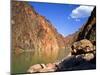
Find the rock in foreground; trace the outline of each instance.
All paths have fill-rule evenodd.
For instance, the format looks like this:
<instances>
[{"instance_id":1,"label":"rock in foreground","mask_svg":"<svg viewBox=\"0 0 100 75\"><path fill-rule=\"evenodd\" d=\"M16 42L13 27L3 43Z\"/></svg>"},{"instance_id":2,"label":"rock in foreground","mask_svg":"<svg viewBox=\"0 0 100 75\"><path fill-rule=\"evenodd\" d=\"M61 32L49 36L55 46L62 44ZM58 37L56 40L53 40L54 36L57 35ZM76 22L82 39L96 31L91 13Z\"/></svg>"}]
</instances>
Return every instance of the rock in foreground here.
<instances>
[{"instance_id":1,"label":"rock in foreground","mask_svg":"<svg viewBox=\"0 0 100 75\"><path fill-rule=\"evenodd\" d=\"M58 66L57 70L55 71L67 71L78 70L82 70L95 69L96 67L96 55L94 47L93 49L93 44L88 40L84 39L82 40L81 40L77 42L73 43L75 44L71 46L73 46L72 51L72 57L71 55L68 59L64 59ZM88 49L87 51L87 47L89 47Z\"/></svg>"},{"instance_id":2,"label":"rock in foreground","mask_svg":"<svg viewBox=\"0 0 100 75\"><path fill-rule=\"evenodd\" d=\"M46 64L37 64L30 67L27 72L29 73L33 73L46 72L52 72L56 71L57 67L56 64L52 63L54 64L49 63L49 64L44 65Z\"/></svg>"}]
</instances>

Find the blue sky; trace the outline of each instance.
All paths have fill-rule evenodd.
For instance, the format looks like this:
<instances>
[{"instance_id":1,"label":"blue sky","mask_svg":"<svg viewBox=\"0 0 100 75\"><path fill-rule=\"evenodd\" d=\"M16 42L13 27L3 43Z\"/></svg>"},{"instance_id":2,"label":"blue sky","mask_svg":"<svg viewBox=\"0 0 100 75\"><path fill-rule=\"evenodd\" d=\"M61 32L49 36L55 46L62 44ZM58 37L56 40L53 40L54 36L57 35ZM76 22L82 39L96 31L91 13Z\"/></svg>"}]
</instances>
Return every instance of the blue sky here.
<instances>
[{"instance_id":1,"label":"blue sky","mask_svg":"<svg viewBox=\"0 0 100 75\"><path fill-rule=\"evenodd\" d=\"M85 24L88 19L89 15L90 16L92 9L93 11L93 6L82 6L78 5L66 4L60 4L48 3L34 2L29 2L29 3L36 11L37 12L41 15L46 17L46 19L48 19L57 30L58 32L64 36L66 36L73 33L79 29L83 24Z\"/></svg>"}]
</instances>

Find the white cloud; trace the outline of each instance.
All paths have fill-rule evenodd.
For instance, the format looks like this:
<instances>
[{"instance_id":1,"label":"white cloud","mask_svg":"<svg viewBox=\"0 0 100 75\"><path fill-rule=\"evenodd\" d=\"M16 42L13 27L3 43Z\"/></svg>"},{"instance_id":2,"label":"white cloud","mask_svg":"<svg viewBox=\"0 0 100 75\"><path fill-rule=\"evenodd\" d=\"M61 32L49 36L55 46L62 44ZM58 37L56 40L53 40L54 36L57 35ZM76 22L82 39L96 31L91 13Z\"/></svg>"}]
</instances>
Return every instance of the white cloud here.
<instances>
[{"instance_id":1,"label":"white cloud","mask_svg":"<svg viewBox=\"0 0 100 75\"><path fill-rule=\"evenodd\" d=\"M95 6L80 6L78 7L73 10L72 9L72 13L70 15L71 18L75 18L76 19L88 17L90 16L92 11L94 7Z\"/></svg>"}]
</instances>

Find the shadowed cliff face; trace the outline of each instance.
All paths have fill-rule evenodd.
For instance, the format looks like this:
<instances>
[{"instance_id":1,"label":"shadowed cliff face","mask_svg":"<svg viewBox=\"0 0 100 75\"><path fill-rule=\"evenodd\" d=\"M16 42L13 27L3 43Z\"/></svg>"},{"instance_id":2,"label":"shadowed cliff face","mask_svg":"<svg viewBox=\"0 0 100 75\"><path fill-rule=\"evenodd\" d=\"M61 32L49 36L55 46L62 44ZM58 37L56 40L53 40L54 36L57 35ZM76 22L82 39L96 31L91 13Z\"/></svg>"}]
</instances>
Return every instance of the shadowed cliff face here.
<instances>
[{"instance_id":1,"label":"shadowed cliff face","mask_svg":"<svg viewBox=\"0 0 100 75\"><path fill-rule=\"evenodd\" d=\"M79 34L77 40L86 39L93 41L96 41L96 7L95 7L91 14L91 15L88 20L86 24L80 29Z\"/></svg>"},{"instance_id":2,"label":"shadowed cliff face","mask_svg":"<svg viewBox=\"0 0 100 75\"><path fill-rule=\"evenodd\" d=\"M82 40L83 39L87 39L91 41L93 44L96 40L96 7L95 7L91 14L91 15L86 23L87 24L85 24L76 32L68 36L66 36L64 40L65 40L65 44L68 45L69 44L70 45L74 43L76 41Z\"/></svg>"}]
</instances>

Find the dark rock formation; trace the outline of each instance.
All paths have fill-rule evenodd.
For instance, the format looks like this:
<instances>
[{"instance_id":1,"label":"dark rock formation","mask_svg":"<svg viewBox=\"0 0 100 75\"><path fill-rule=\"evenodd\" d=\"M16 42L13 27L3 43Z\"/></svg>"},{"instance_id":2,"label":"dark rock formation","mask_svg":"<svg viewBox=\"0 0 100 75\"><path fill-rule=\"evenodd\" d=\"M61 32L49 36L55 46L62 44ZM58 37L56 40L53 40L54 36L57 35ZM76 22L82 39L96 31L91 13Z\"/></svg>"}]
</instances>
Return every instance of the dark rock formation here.
<instances>
[{"instance_id":1,"label":"dark rock formation","mask_svg":"<svg viewBox=\"0 0 100 75\"><path fill-rule=\"evenodd\" d=\"M82 70L95 69L96 67L95 63L94 65L95 60L94 62L88 61L82 58L84 57L81 55L77 56L71 56L71 57L67 59L62 61L58 66L58 69L55 71L69 71L78 70ZM94 60L94 59L95 58L91 59Z\"/></svg>"},{"instance_id":2,"label":"dark rock formation","mask_svg":"<svg viewBox=\"0 0 100 75\"><path fill-rule=\"evenodd\" d=\"M87 39L91 41L96 41L96 7L95 7L92 13L91 14L91 15L88 20L86 24L80 29L79 34L77 40L86 39Z\"/></svg>"}]
</instances>

